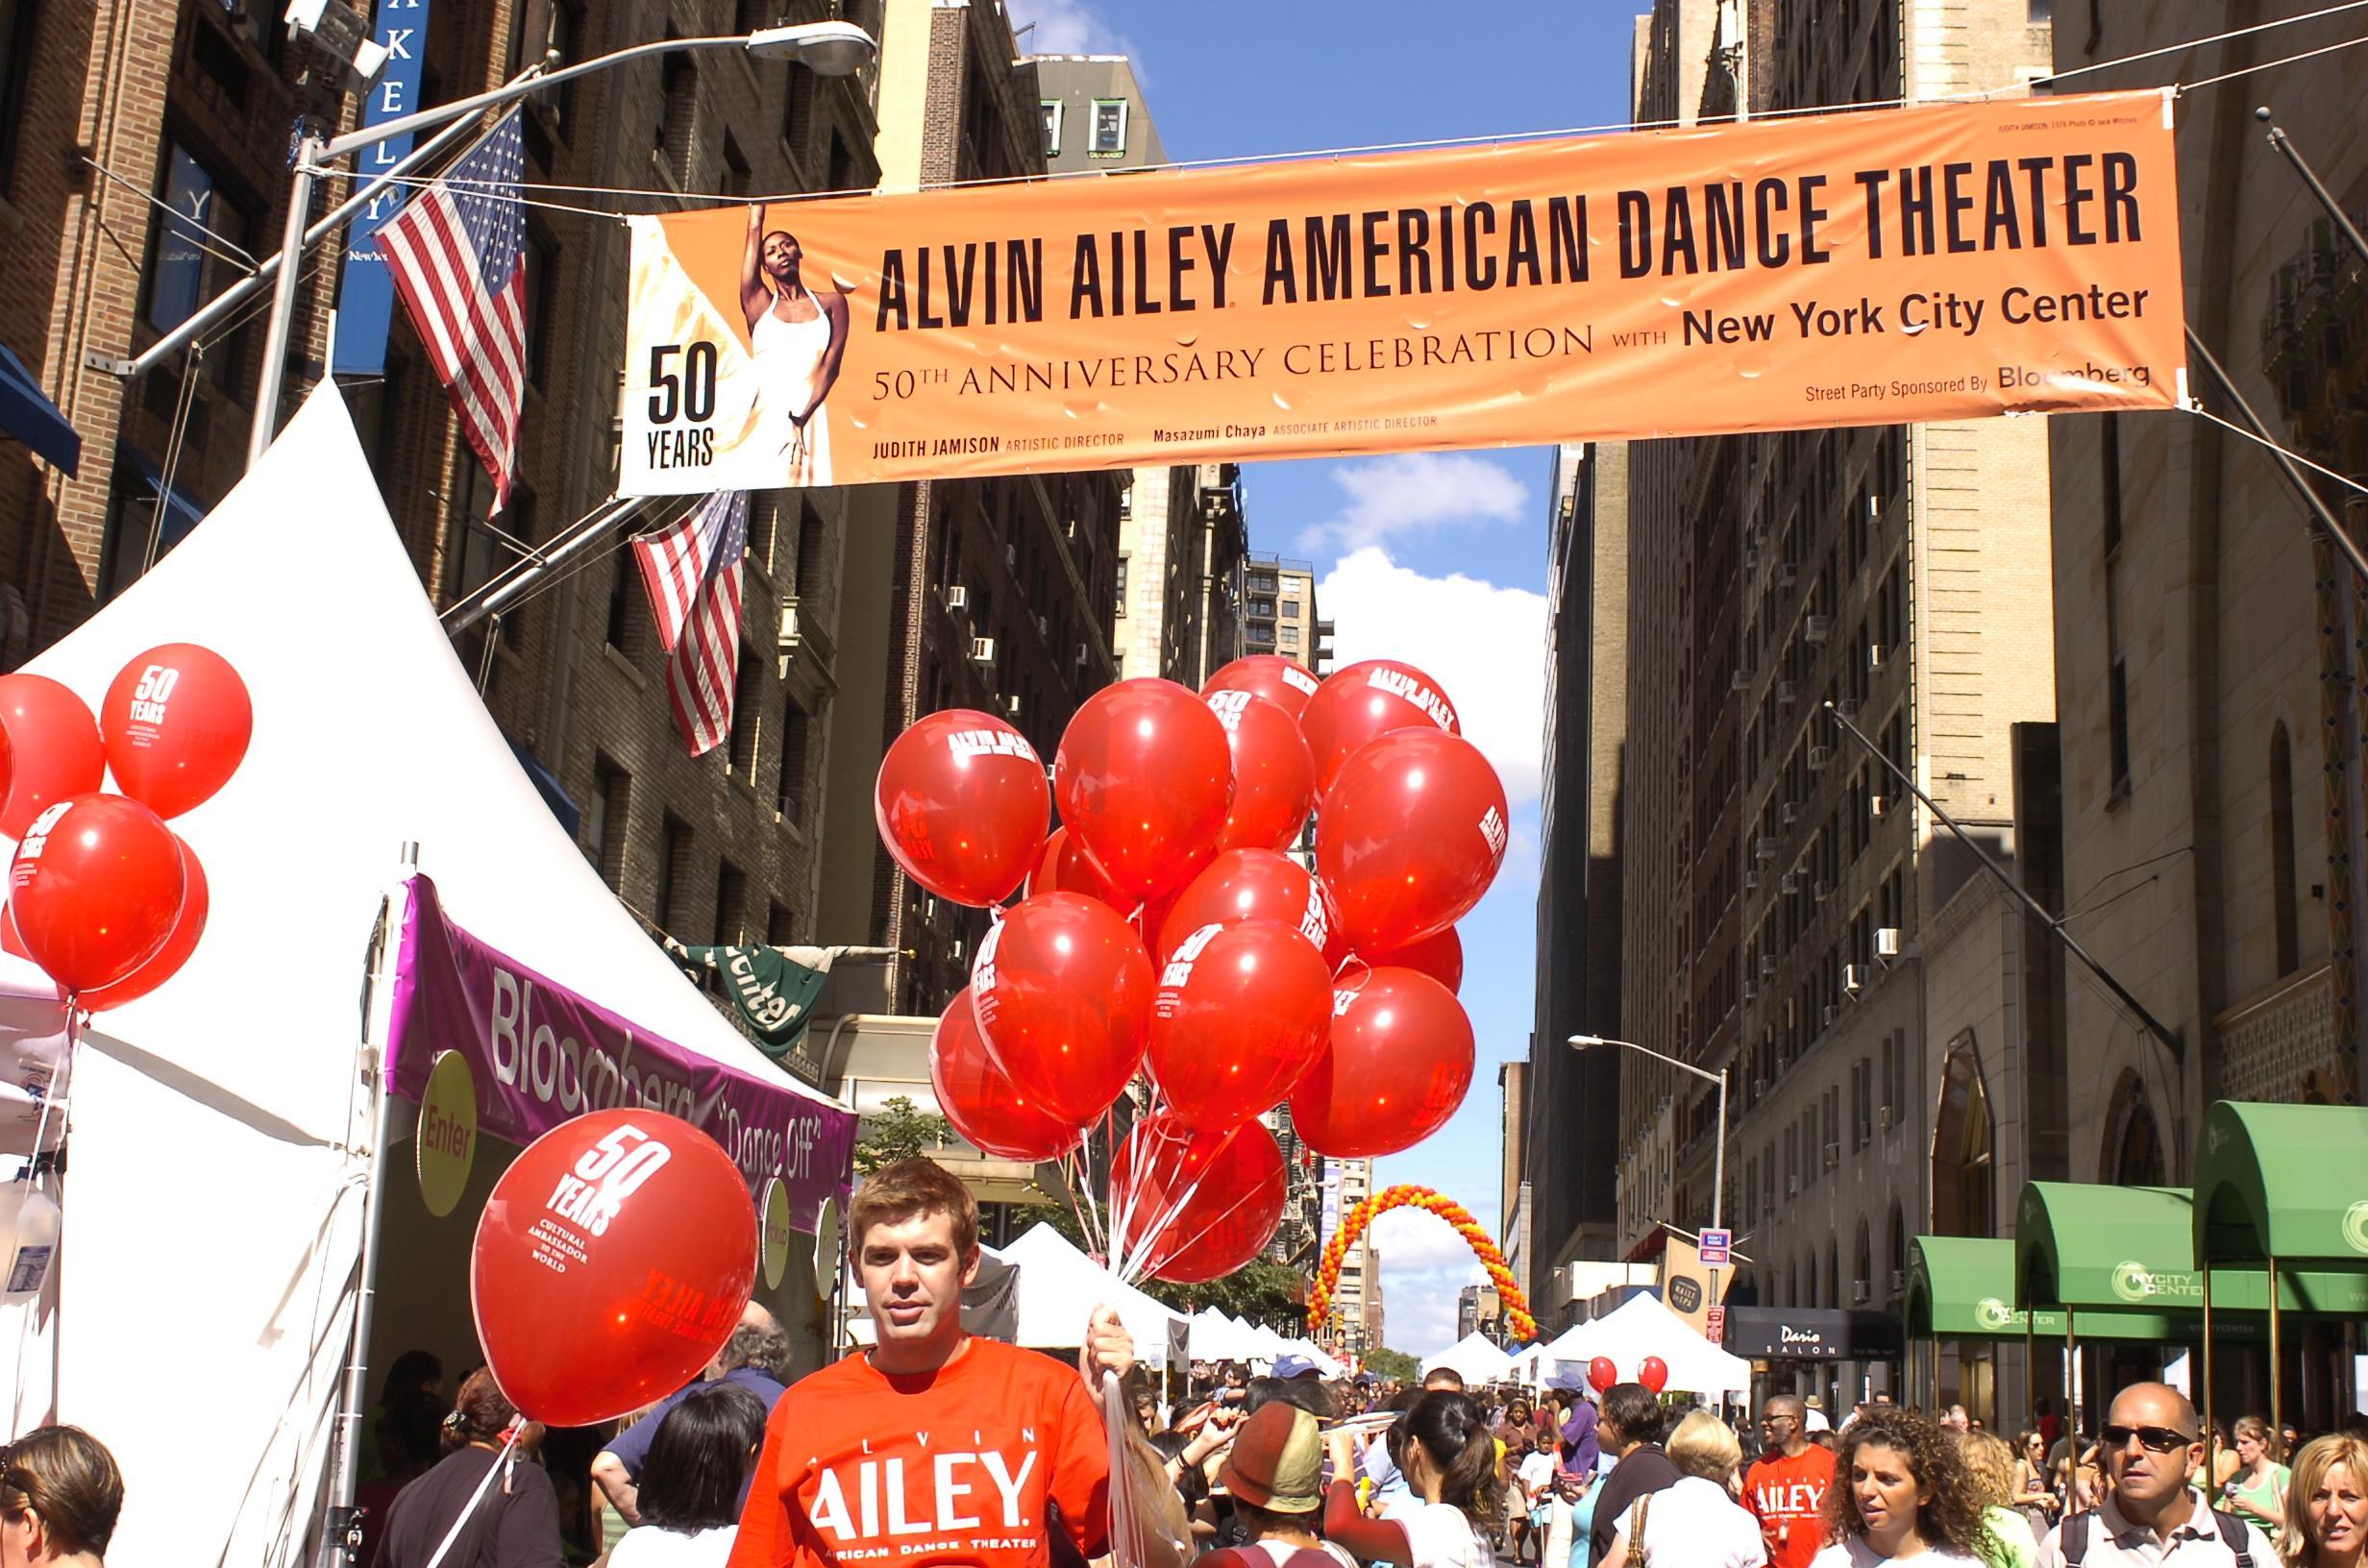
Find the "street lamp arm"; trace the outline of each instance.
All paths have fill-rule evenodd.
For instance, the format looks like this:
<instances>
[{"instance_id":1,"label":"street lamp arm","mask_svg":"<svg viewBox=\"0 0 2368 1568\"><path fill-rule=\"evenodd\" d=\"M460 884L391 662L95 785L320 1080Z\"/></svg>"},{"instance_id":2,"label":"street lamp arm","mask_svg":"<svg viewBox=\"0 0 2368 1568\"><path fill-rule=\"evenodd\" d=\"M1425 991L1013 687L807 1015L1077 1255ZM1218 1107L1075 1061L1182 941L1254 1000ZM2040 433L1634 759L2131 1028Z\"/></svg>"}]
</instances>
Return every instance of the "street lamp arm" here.
<instances>
[{"instance_id":1,"label":"street lamp arm","mask_svg":"<svg viewBox=\"0 0 2368 1568\"><path fill-rule=\"evenodd\" d=\"M1592 1046L1611 1045L1626 1048L1655 1059L1708 1082L1719 1083L1724 1081L1724 1073L1705 1069L1677 1058L1632 1041L1591 1035L1573 1035L1566 1041L1573 1047L1583 1049Z\"/></svg>"}]
</instances>

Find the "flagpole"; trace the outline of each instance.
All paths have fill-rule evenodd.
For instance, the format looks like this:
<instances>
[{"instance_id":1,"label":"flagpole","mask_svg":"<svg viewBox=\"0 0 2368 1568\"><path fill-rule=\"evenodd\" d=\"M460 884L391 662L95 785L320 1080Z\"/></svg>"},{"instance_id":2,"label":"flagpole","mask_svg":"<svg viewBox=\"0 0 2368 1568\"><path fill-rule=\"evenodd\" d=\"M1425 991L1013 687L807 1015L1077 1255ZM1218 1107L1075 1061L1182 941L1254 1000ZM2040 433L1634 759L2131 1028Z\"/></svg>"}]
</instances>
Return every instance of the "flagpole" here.
<instances>
[{"instance_id":1,"label":"flagpole","mask_svg":"<svg viewBox=\"0 0 2368 1568\"><path fill-rule=\"evenodd\" d=\"M251 419L247 469L251 472L271 443L277 429L288 337L296 302L295 280L301 265L308 211L316 175L315 160L328 144L316 135L307 133L298 149L264 348L263 371Z\"/></svg>"}]
</instances>

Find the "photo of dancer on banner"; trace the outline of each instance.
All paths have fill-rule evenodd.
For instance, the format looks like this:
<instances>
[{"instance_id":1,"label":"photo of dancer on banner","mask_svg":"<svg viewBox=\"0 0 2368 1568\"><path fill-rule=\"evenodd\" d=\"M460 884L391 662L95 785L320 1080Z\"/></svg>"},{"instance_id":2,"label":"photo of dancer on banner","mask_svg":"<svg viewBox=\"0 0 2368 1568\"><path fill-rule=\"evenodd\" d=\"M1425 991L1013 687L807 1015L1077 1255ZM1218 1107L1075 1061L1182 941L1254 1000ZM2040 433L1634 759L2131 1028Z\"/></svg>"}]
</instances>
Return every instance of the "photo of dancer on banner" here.
<instances>
[{"instance_id":1,"label":"photo of dancer on banner","mask_svg":"<svg viewBox=\"0 0 2368 1568\"><path fill-rule=\"evenodd\" d=\"M771 482L791 487L832 485L828 414L824 405L837 380L846 351L849 328L848 299L843 291L810 289L801 278L802 247L793 233L765 229L766 203L751 206L741 285L741 302L749 332L760 442L777 442L781 477Z\"/></svg>"}]
</instances>

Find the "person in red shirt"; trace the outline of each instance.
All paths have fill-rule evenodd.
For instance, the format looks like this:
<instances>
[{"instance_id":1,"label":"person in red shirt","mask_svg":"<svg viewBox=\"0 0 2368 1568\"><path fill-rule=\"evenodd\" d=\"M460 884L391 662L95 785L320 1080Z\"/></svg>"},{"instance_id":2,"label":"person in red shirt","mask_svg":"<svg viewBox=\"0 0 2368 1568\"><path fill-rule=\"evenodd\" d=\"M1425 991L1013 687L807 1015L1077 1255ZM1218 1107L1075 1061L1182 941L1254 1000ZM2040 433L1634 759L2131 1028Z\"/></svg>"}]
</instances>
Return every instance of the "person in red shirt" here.
<instances>
[{"instance_id":1,"label":"person in red shirt","mask_svg":"<svg viewBox=\"0 0 2368 1568\"><path fill-rule=\"evenodd\" d=\"M1107 1551L1110 1479L1108 1442L1098 1393L1105 1370L1124 1378L1133 1366L1133 1343L1114 1312L1101 1307L1081 1329L1082 1348L1074 1370L1035 1352L968 1335L961 1322L961 1292L979 1267L976 1204L960 1182L927 1159L907 1159L881 1167L856 1193L850 1215L856 1267L876 1332L876 1346L799 1381L773 1410L728 1568L834 1568L920 1560L991 1568L1047 1568L1056 1528L1089 1559ZM1154 1468L1153 1485L1169 1490L1148 1446L1134 1443Z\"/></svg>"},{"instance_id":2,"label":"person in red shirt","mask_svg":"<svg viewBox=\"0 0 2368 1568\"><path fill-rule=\"evenodd\" d=\"M1807 1568L1824 1545L1821 1507L1834 1477L1835 1453L1807 1440L1805 1403L1795 1395L1774 1395L1764 1402L1761 1423L1765 1442L1763 1457L1751 1466L1745 1479L1743 1503L1759 1518L1773 1568Z\"/></svg>"}]
</instances>

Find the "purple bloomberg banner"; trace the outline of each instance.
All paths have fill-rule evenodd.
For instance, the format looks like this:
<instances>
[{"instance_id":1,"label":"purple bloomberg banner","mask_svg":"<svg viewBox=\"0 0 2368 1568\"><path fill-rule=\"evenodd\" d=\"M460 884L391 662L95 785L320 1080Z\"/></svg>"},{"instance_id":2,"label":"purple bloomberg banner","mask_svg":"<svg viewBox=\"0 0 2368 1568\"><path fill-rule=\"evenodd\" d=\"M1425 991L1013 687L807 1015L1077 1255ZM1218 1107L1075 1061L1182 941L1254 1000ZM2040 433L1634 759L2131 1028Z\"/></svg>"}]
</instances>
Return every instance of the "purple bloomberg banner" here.
<instances>
[{"instance_id":1,"label":"purple bloomberg banner","mask_svg":"<svg viewBox=\"0 0 2368 1568\"><path fill-rule=\"evenodd\" d=\"M430 878L413 876L395 984L389 1049L392 1088L407 1099L420 1100L436 1055L454 1049L465 1055L478 1084L481 1131L522 1145L578 1115L623 1106L645 1106L687 1120L713 1138L733 1158L759 1202L769 1177L782 1181L794 1228L811 1234L823 1200L849 1188L857 1122L853 1114L709 1060L646 1031L478 940L444 917Z\"/></svg>"}]
</instances>

